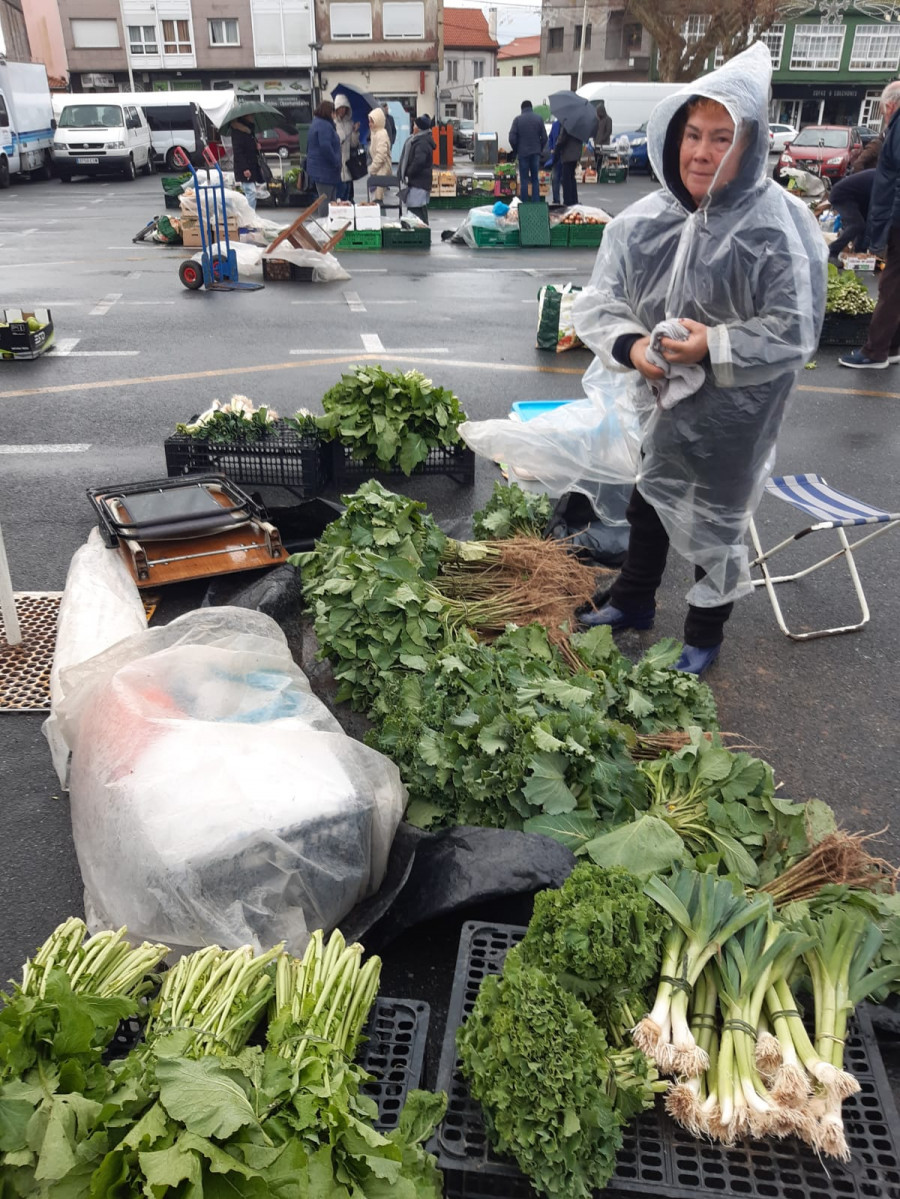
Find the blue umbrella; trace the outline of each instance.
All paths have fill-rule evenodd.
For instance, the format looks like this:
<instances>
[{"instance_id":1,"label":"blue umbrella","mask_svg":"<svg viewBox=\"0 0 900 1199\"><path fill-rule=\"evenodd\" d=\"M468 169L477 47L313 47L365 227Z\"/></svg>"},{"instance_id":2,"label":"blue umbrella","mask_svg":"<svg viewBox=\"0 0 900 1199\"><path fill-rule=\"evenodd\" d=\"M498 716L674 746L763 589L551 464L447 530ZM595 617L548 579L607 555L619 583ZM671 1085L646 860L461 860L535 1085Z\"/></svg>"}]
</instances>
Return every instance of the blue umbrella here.
<instances>
[{"instance_id":1,"label":"blue umbrella","mask_svg":"<svg viewBox=\"0 0 900 1199\"><path fill-rule=\"evenodd\" d=\"M344 94L350 103L352 120L359 123L360 141L365 144L368 140L369 136L368 116L372 109L380 107L379 101L370 93L361 90L351 85L340 84L331 91L332 100L337 94Z\"/></svg>"},{"instance_id":2,"label":"blue umbrella","mask_svg":"<svg viewBox=\"0 0 900 1199\"><path fill-rule=\"evenodd\" d=\"M549 104L551 113L560 120L562 127L572 136L585 142L594 137L597 131L598 121L595 105L570 91L562 91L549 95Z\"/></svg>"}]
</instances>

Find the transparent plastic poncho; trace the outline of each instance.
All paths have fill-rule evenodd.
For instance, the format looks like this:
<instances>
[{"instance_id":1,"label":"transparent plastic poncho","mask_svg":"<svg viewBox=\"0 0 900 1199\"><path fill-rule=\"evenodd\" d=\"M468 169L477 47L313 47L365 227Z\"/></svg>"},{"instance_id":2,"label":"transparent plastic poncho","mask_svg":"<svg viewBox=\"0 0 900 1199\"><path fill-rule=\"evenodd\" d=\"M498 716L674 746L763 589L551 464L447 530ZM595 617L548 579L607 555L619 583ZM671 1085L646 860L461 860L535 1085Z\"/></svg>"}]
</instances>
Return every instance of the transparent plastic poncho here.
<instances>
[{"instance_id":1,"label":"transparent plastic poncho","mask_svg":"<svg viewBox=\"0 0 900 1199\"><path fill-rule=\"evenodd\" d=\"M629 207L606 228L590 284L575 301L576 333L599 357L583 378L588 397L596 392L611 371L625 371L611 353L621 334L647 335L663 319L691 318L708 326L709 357L704 361L705 383L668 412L657 405L645 379L632 369L628 389L643 431L637 489L657 511L675 549L706 574L689 592L688 601L704 608L732 600L751 591L745 533L774 462L776 440L797 376L816 348L824 314L828 250L809 208L768 177L768 99L772 64L766 47L758 43L726 64L660 102L647 125L649 155L663 188ZM735 140L704 200L696 207L682 183L678 163L678 113L690 98L704 96L723 104L735 122ZM732 181L717 187L733 155L741 156Z\"/></svg>"}]
</instances>

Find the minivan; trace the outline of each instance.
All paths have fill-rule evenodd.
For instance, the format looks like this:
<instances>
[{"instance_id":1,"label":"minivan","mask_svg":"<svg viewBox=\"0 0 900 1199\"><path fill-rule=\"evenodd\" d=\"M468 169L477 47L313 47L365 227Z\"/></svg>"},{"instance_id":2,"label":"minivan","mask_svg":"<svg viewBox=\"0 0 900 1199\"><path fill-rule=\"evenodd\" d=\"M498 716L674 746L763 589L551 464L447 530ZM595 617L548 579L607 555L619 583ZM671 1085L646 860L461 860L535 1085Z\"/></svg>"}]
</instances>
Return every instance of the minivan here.
<instances>
[{"instance_id":1,"label":"minivan","mask_svg":"<svg viewBox=\"0 0 900 1199\"><path fill-rule=\"evenodd\" d=\"M106 101L99 103L80 100L63 106L59 116L52 146L52 154L55 172L63 182L70 182L74 175L122 174L128 180L134 179L138 168L148 175L153 171L150 130L145 116L137 106Z\"/></svg>"}]
</instances>

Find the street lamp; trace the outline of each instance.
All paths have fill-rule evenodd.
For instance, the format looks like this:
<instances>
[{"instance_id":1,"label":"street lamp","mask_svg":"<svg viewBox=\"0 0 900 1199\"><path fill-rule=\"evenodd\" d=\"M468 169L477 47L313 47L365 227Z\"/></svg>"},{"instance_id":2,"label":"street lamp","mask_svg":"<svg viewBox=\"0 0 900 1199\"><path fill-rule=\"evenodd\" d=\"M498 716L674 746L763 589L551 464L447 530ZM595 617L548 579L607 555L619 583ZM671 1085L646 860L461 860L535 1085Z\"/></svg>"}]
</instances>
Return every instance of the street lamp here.
<instances>
[{"instance_id":1,"label":"street lamp","mask_svg":"<svg viewBox=\"0 0 900 1199\"><path fill-rule=\"evenodd\" d=\"M317 54L323 47L323 43L316 41L308 45L311 53L310 58L310 117L317 106L316 101L316 74L318 67Z\"/></svg>"}]
</instances>

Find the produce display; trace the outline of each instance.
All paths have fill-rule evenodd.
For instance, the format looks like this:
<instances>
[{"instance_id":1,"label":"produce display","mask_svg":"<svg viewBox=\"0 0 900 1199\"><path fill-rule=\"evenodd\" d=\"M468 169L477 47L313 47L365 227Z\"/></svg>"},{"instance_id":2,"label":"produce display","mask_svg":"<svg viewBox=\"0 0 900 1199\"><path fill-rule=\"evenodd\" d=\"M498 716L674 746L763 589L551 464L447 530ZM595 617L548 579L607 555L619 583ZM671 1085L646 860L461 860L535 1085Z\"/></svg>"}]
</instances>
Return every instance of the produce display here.
<instances>
[{"instance_id":1,"label":"produce display","mask_svg":"<svg viewBox=\"0 0 900 1199\"><path fill-rule=\"evenodd\" d=\"M482 540L500 540L515 536L542 537L552 511L550 499L543 493L527 493L515 483L504 484L495 481L491 497L486 506L473 514L473 537Z\"/></svg>"},{"instance_id":2,"label":"produce display","mask_svg":"<svg viewBox=\"0 0 900 1199\"><path fill-rule=\"evenodd\" d=\"M565 225L604 225L609 222L601 218L580 213L581 212L575 211L566 214L559 223Z\"/></svg>"},{"instance_id":3,"label":"produce display","mask_svg":"<svg viewBox=\"0 0 900 1199\"><path fill-rule=\"evenodd\" d=\"M83 943L84 924L72 919L59 928L24 969L22 980L0 1007L0 1194L64 1199L168 1194L210 1199L220 1196L363 1195L377 1199L439 1199L442 1187L433 1159L420 1147L443 1114L444 1098L412 1091L395 1130L383 1135L374 1128L375 1102L361 1091L369 1077L353 1060L379 982L380 960L362 961L362 946L346 945L340 933L314 935L301 961L275 948L255 958L249 949L225 950L213 945L182 958L160 981L151 972L167 949L153 944L130 950L121 932L100 934ZM144 1039L123 1058L107 1060L119 1022L125 1016L144 1020ZM145 1003L138 998L159 985L158 994ZM266 1037L248 1043L263 1023Z\"/></svg>"},{"instance_id":4,"label":"produce display","mask_svg":"<svg viewBox=\"0 0 900 1199\"><path fill-rule=\"evenodd\" d=\"M225 405L214 399L211 406L189 423L176 423L176 432L200 440L216 443L231 444L237 442L253 442L265 437L270 428L278 419L278 413L264 406L255 407L252 401L241 395L235 395Z\"/></svg>"},{"instance_id":5,"label":"produce display","mask_svg":"<svg viewBox=\"0 0 900 1199\"><path fill-rule=\"evenodd\" d=\"M466 418L455 395L449 390L436 386L419 371L389 372L379 365L357 366L324 394L322 401L325 415L317 422L326 439L338 439L356 460L373 460L384 470L399 467L407 476L437 448L452 449L463 445L456 428Z\"/></svg>"},{"instance_id":6,"label":"produce display","mask_svg":"<svg viewBox=\"0 0 900 1199\"><path fill-rule=\"evenodd\" d=\"M875 300L870 294L864 283L850 270L839 271L833 264L829 263L826 302L826 314L861 315L872 313L875 307Z\"/></svg>"}]
</instances>

